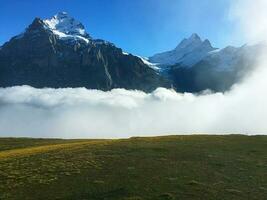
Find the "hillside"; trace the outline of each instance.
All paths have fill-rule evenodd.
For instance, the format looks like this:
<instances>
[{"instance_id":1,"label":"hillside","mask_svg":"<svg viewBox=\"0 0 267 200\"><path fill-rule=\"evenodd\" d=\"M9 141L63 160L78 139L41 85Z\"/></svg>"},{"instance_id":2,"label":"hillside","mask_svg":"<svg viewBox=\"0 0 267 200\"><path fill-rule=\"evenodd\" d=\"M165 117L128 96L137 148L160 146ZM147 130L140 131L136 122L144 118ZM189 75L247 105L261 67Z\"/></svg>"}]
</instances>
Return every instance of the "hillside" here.
<instances>
[{"instance_id":1,"label":"hillside","mask_svg":"<svg viewBox=\"0 0 267 200\"><path fill-rule=\"evenodd\" d=\"M0 139L0 200L17 199L71 199L106 200L170 200L174 199L191 200L199 199L208 200L222 199L233 200L245 199L256 200L266 199L267 193L267 147L267 137L263 136L248 137L244 136L176 136L149 138L135 138L120 140L82 140L26 139L4 138Z\"/></svg>"}]
</instances>

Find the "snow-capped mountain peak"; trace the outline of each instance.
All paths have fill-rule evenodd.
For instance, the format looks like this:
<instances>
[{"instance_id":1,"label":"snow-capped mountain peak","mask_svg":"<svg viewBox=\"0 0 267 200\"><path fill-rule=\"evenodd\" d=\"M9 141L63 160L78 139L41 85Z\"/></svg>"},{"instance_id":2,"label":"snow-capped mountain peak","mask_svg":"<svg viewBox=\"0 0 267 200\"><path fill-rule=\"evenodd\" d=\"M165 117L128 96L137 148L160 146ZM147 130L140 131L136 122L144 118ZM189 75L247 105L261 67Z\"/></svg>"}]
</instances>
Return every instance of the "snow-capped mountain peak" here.
<instances>
[{"instance_id":1,"label":"snow-capped mountain peak","mask_svg":"<svg viewBox=\"0 0 267 200\"><path fill-rule=\"evenodd\" d=\"M73 18L66 12L59 12L59 13L55 15L51 18L43 20L45 27L46 28L50 30L55 34L59 36L60 38L64 39L68 39L83 40L87 42L89 41L90 37L87 33L86 34L85 28L81 23Z\"/></svg>"},{"instance_id":2,"label":"snow-capped mountain peak","mask_svg":"<svg viewBox=\"0 0 267 200\"><path fill-rule=\"evenodd\" d=\"M178 49L185 48L192 45L195 46L201 44L202 42L201 38L195 33L193 34L187 39L186 38L181 41L176 48L176 50Z\"/></svg>"},{"instance_id":3,"label":"snow-capped mountain peak","mask_svg":"<svg viewBox=\"0 0 267 200\"><path fill-rule=\"evenodd\" d=\"M173 65L179 63L184 66L190 67L197 63L198 62L208 54L209 52L214 50L215 48L212 47L208 39L203 41L198 35L194 33L187 39L183 39L174 50L169 51L158 54L155 55L149 58L150 62L154 63L158 63L162 65Z\"/></svg>"}]
</instances>

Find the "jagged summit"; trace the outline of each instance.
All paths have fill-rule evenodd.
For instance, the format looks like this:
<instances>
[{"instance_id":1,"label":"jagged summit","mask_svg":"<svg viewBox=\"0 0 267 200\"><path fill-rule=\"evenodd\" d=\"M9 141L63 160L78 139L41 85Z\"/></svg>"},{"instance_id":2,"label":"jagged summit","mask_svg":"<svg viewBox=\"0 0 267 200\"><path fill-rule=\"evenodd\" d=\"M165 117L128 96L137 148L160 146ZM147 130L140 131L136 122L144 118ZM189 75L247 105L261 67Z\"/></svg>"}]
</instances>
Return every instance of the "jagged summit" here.
<instances>
[{"instance_id":1,"label":"jagged summit","mask_svg":"<svg viewBox=\"0 0 267 200\"><path fill-rule=\"evenodd\" d=\"M198 44L202 43L202 41L199 35L195 33L193 34L188 38L185 38L179 43L175 49L184 48L190 45L194 44Z\"/></svg>"},{"instance_id":2,"label":"jagged summit","mask_svg":"<svg viewBox=\"0 0 267 200\"><path fill-rule=\"evenodd\" d=\"M55 34L59 36L60 38L65 39L72 39L70 38L77 39L82 39L88 42L88 41L90 38L89 34L87 32L86 34L85 28L82 23L76 20L72 17L66 12L59 12L51 18L43 20L45 28L49 29L50 30Z\"/></svg>"},{"instance_id":3,"label":"jagged summit","mask_svg":"<svg viewBox=\"0 0 267 200\"><path fill-rule=\"evenodd\" d=\"M207 39L203 41L198 34L194 33L189 38L185 39L182 40L174 50L169 51L157 54L149 58L149 60L153 63L158 63L164 65L171 65L179 63L186 66L191 66L195 64L208 54L211 51L216 50L212 46L209 40L207 40Z\"/></svg>"},{"instance_id":4,"label":"jagged summit","mask_svg":"<svg viewBox=\"0 0 267 200\"><path fill-rule=\"evenodd\" d=\"M209 41L209 40L205 39L207 40L202 41L202 40L198 34L195 33L193 34L188 38L183 39L178 45L175 49L176 51L180 51L182 49L189 48L189 50L192 49L196 48L201 45L203 44L207 45L211 47L211 45Z\"/></svg>"},{"instance_id":5,"label":"jagged summit","mask_svg":"<svg viewBox=\"0 0 267 200\"><path fill-rule=\"evenodd\" d=\"M42 19L38 17L37 16L24 32L14 37L15 39L19 39L23 37L26 32L27 36L28 34L32 35L47 32L47 33L55 35L58 39L70 41L82 41L86 43L88 43L92 39L88 33L87 33L83 24L72 17L66 12L60 12L58 13L52 17L47 19Z\"/></svg>"},{"instance_id":6,"label":"jagged summit","mask_svg":"<svg viewBox=\"0 0 267 200\"><path fill-rule=\"evenodd\" d=\"M192 40L196 40L194 39L200 40L201 39L199 35L197 33L193 33L189 39Z\"/></svg>"},{"instance_id":7,"label":"jagged summit","mask_svg":"<svg viewBox=\"0 0 267 200\"><path fill-rule=\"evenodd\" d=\"M199 35L195 33L193 34L188 38L183 39L178 45L175 49L184 48L190 45L194 45L202 43L202 41Z\"/></svg>"}]
</instances>

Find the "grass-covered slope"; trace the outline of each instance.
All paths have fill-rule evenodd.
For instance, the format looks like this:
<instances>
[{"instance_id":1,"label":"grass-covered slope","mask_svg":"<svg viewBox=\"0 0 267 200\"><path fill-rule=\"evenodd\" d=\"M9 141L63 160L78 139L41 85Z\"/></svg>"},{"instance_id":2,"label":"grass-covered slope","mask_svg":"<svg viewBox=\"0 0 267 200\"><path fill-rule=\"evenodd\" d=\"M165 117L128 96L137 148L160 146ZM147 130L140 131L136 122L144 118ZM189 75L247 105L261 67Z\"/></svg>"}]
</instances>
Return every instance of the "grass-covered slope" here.
<instances>
[{"instance_id":1,"label":"grass-covered slope","mask_svg":"<svg viewBox=\"0 0 267 200\"><path fill-rule=\"evenodd\" d=\"M62 140L28 139L0 139L0 199L35 200L39 199L100 200L170 200L175 199L184 200L214 200L218 199L233 200L245 199L254 200L267 199L267 137L261 136L252 137L240 136L172 136L168 137L146 138L134 138L126 140Z\"/></svg>"}]
</instances>

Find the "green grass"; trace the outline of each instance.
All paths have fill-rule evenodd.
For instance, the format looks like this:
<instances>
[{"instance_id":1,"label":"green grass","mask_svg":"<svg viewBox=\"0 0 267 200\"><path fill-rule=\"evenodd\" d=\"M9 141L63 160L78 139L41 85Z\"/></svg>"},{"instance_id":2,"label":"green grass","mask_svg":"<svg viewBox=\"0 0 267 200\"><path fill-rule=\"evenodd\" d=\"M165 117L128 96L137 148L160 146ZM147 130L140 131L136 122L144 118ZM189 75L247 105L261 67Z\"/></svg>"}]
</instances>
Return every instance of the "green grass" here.
<instances>
[{"instance_id":1,"label":"green grass","mask_svg":"<svg viewBox=\"0 0 267 200\"><path fill-rule=\"evenodd\" d=\"M178 200L244 200L267 200L267 137L263 136L248 137L239 135L225 136L202 136L177 136L146 138L133 138L125 140L69 140L0 138L0 200L12 199L25 200L49 199L88 200Z\"/></svg>"}]
</instances>

